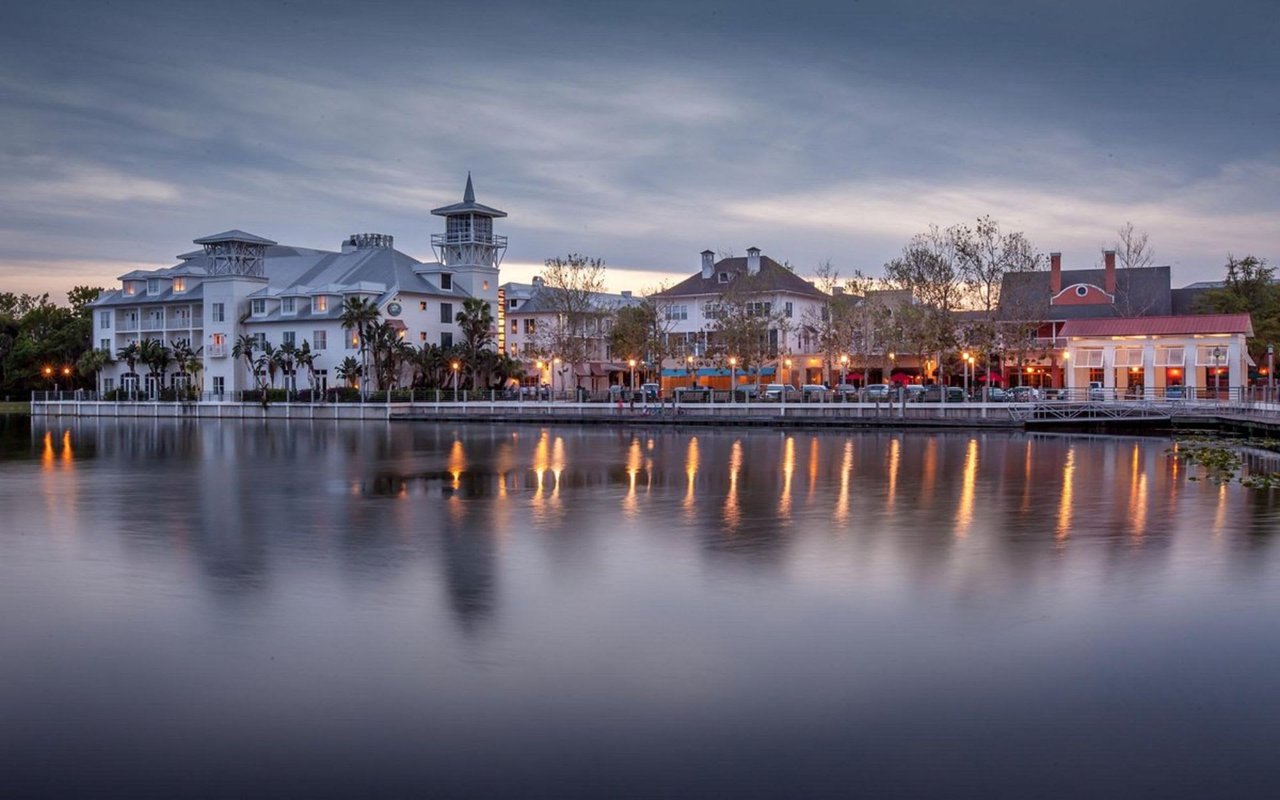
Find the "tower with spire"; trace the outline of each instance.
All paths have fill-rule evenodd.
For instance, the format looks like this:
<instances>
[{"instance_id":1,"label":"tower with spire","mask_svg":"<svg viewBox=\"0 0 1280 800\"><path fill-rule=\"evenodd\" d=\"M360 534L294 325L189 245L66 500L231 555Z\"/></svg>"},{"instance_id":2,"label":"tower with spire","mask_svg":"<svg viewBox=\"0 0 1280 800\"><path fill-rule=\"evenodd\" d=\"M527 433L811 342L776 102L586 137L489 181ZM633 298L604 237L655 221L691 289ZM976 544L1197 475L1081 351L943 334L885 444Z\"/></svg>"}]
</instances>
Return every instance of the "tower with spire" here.
<instances>
[{"instance_id":1,"label":"tower with spire","mask_svg":"<svg viewBox=\"0 0 1280 800\"><path fill-rule=\"evenodd\" d=\"M496 298L499 265L507 247L507 237L493 233L493 220L508 216L505 212L476 202L471 175L468 174L462 202L433 209L430 214L445 217L446 229L443 234L433 234L431 240L434 251L442 267L441 274L450 275L448 281L475 297Z\"/></svg>"}]
</instances>

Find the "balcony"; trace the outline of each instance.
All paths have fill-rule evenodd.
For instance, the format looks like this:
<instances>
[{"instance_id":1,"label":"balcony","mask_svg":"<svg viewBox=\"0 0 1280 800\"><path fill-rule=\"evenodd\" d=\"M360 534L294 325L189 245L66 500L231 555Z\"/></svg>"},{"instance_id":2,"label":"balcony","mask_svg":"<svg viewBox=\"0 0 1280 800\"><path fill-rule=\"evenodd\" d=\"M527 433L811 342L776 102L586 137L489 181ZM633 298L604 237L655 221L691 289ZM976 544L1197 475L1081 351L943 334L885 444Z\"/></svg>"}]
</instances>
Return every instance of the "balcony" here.
<instances>
[{"instance_id":1,"label":"balcony","mask_svg":"<svg viewBox=\"0 0 1280 800\"><path fill-rule=\"evenodd\" d=\"M141 329L149 331L159 331L165 329L165 321L161 319L148 318L141 321Z\"/></svg>"},{"instance_id":2,"label":"balcony","mask_svg":"<svg viewBox=\"0 0 1280 800\"><path fill-rule=\"evenodd\" d=\"M474 232L467 232L443 233L432 234L431 243L433 247L452 245L483 245L500 247L505 249L507 245L507 236Z\"/></svg>"},{"instance_id":3,"label":"balcony","mask_svg":"<svg viewBox=\"0 0 1280 800\"><path fill-rule=\"evenodd\" d=\"M211 344L207 346L207 353L208 357L217 358L227 357L228 353L228 348L226 344Z\"/></svg>"},{"instance_id":4,"label":"balcony","mask_svg":"<svg viewBox=\"0 0 1280 800\"><path fill-rule=\"evenodd\" d=\"M117 332L135 332L139 330L138 321L135 319L126 319L118 320L116 328Z\"/></svg>"}]
</instances>

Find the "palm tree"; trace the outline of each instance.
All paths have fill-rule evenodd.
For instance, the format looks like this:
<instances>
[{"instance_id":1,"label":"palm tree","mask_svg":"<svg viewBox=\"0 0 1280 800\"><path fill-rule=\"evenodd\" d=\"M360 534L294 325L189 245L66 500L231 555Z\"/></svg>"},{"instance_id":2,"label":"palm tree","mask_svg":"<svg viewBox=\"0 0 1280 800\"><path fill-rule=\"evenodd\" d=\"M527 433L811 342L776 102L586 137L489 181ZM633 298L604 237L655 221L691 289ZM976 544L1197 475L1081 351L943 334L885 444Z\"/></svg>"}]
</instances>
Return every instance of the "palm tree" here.
<instances>
[{"instance_id":1,"label":"palm tree","mask_svg":"<svg viewBox=\"0 0 1280 800\"><path fill-rule=\"evenodd\" d=\"M312 403L314 402L316 393L315 372L315 362L316 354L312 351L308 340L304 339L302 345L297 350L294 356L296 362L298 366L306 369L308 373L308 384L311 394Z\"/></svg>"},{"instance_id":2,"label":"palm tree","mask_svg":"<svg viewBox=\"0 0 1280 800\"><path fill-rule=\"evenodd\" d=\"M470 388L474 389L479 388L478 383L480 369L480 353L493 343L494 333L494 320L489 302L479 298L470 298L463 301L462 309L455 315L455 322L459 325L462 335L461 349L469 369Z\"/></svg>"},{"instance_id":3,"label":"palm tree","mask_svg":"<svg viewBox=\"0 0 1280 800\"><path fill-rule=\"evenodd\" d=\"M362 372L362 366L352 357L348 356L343 361L336 369L336 377L343 381L351 388L355 388Z\"/></svg>"},{"instance_id":4,"label":"palm tree","mask_svg":"<svg viewBox=\"0 0 1280 800\"><path fill-rule=\"evenodd\" d=\"M291 341L286 341L275 351L274 358L284 377L284 388L290 392L296 392L296 382L295 367L298 350L297 346Z\"/></svg>"},{"instance_id":5,"label":"palm tree","mask_svg":"<svg viewBox=\"0 0 1280 800\"><path fill-rule=\"evenodd\" d=\"M77 362L77 368L81 375L94 377L97 391L101 393L100 371L113 361L110 351L102 349L93 349L85 352Z\"/></svg>"},{"instance_id":6,"label":"palm tree","mask_svg":"<svg viewBox=\"0 0 1280 800\"><path fill-rule=\"evenodd\" d=\"M243 359L249 372L257 387L261 391L265 404L266 396L266 378L264 372L258 368L262 366L260 358L254 355L262 345L268 344L264 340L260 341L257 337L246 334L240 334L233 346L232 352L233 358Z\"/></svg>"},{"instance_id":7,"label":"palm tree","mask_svg":"<svg viewBox=\"0 0 1280 800\"><path fill-rule=\"evenodd\" d=\"M362 368L361 375L365 372L363 367L367 364L366 335L368 329L380 319L380 313L376 305L365 297L354 296L346 299L343 304L340 319L343 329L349 331L354 330L357 336Z\"/></svg>"},{"instance_id":8,"label":"palm tree","mask_svg":"<svg viewBox=\"0 0 1280 800\"><path fill-rule=\"evenodd\" d=\"M116 355L117 359L125 362L128 370L126 374L132 378L130 382L131 386L136 386L136 365L140 356L140 349L137 341L130 341L127 345L119 349Z\"/></svg>"},{"instance_id":9,"label":"palm tree","mask_svg":"<svg viewBox=\"0 0 1280 800\"><path fill-rule=\"evenodd\" d=\"M139 345L139 360L146 364L149 371L148 375L151 379L150 383L153 392L158 392L163 385L164 375L173 359L171 351L159 340L146 339Z\"/></svg>"}]
</instances>

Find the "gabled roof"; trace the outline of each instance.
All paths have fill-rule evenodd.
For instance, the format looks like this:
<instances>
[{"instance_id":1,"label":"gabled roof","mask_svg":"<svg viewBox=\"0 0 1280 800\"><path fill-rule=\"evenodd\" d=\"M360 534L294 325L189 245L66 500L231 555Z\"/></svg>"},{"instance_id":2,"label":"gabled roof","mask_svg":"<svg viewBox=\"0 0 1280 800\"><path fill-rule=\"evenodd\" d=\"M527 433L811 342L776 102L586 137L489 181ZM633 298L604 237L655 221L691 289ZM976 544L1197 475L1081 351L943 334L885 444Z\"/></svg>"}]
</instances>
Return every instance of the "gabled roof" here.
<instances>
[{"instance_id":1,"label":"gabled roof","mask_svg":"<svg viewBox=\"0 0 1280 800\"><path fill-rule=\"evenodd\" d=\"M731 283L747 274L747 257L736 257L723 259L715 263L711 278L703 278L700 271L666 291L656 293L654 297L669 298L688 296L723 294L729 284L719 282L719 273L728 273ZM760 272L754 278L758 290L764 292L784 292L817 298L826 299L827 295L793 272L767 256L760 256Z\"/></svg>"},{"instance_id":2,"label":"gabled roof","mask_svg":"<svg viewBox=\"0 0 1280 800\"><path fill-rule=\"evenodd\" d=\"M237 229L234 229L203 237L193 240L197 244L207 244L230 241L264 245L275 245L277 242Z\"/></svg>"},{"instance_id":3,"label":"gabled roof","mask_svg":"<svg viewBox=\"0 0 1280 800\"><path fill-rule=\"evenodd\" d=\"M1237 334L1252 336L1253 332L1250 314L1218 314L1069 320L1062 326L1061 335L1065 337L1110 337L1115 336Z\"/></svg>"},{"instance_id":4,"label":"gabled roof","mask_svg":"<svg viewBox=\"0 0 1280 800\"><path fill-rule=\"evenodd\" d=\"M449 216L468 213L491 217L507 217L506 213L502 211L476 202L470 173L469 172L462 202L434 209L430 213L434 215Z\"/></svg>"},{"instance_id":5,"label":"gabled roof","mask_svg":"<svg viewBox=\"0 0 1280 800\"><path fill-rule=\"evenodd\" d=\"M560 290L553 287L540 286L534 288L527 300L511 313L516 314L551 313L561 310L555 302L556 293ZM626 307L639 306L642 301L639 297L605 293L592 293L592 301L599 310L614 310Z\"/></svg>"},{"instance_id":6,"label":"gabled roof","mask_svg":"<svg viewBox=\"0 0 1280 800\"><path fill-rule=\"evenodd\" d=\"M1049 305L1051 273L1047 271L1014 272L1006 274L1002 281L999 314L1003 320L1063 320L1106 317L1161 316L1173 314L1169 266L1116 269L1116 300L1114 304L1083 305ZM1061 270L1061 284L1064 289L1079 284L1104 287L1106 272L1102 269Z\"/></svg>"}]
</instances>

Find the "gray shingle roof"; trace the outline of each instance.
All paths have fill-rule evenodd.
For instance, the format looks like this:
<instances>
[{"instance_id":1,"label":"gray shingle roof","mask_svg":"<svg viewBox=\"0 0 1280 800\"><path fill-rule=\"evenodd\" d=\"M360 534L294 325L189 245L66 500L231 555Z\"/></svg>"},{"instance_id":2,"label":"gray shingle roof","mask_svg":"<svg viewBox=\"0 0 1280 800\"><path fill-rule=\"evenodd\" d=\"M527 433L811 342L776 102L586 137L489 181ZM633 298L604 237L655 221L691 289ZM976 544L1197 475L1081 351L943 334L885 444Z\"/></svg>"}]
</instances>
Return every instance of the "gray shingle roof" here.
<instances>
[{"instance_id":1,"label":"gray shingle roof","mask_svg":"<svg viewBox=\"0 0 1280 800\"><path fill-rule=\"evenodd\" d=\"M237 229L233 229L224 232L202 237L192 241L197 244L209 244L218 242L233 241L254 244L273 245L277 242Z\"/></svg>"},{"instance_id":2,"label":"gray shingle roof","mask_svg":"<svg viewBox=\"0 0 1280 800\"><path fill-rule=\"evenodd\" d=\"M470 213L490 217L507 217L506 213L502 211L476 202L470 173L469 172L462 202L434 209L429 213L440 216L448 216L457 214Z\"/></svg>"},{"instance_id":3,"label":"gray shingle roof","mask_svg":"<svg viewBox=\"0 0 1280 800\"><path fill-rule=\"evenodd\" d=\"M1172 303L1170 270L1168 266L1116 270L1116 302L1112 305L1077 305L1049 306L1051 272L1045 271L1007 273L1001 283L1000 316L1005 319L1033 320L1063 320L1126 316L1166 316L1172 313ZM1101 269L1063 270L1061 276L1063 288L1078 284L1105 285L1105 271Z\"/></svg>"},{"instance_id":4,"label":"gray shingle roof","mask_svg":"<svg viewBox=\"0 0 1280 800\"><path fill-rule=\"evenodd\" d=\"M688 296L722 294L728 285L719 281L719 273L728 273L731 280L736 280L747 272L747 257L735 257L721 260L715 264L711 278L704 279L700 271L671 288L656 295L665 298ZM760 256L760 272L756 275L757 287L762 291L784 292L825 299L827 295L793 272L767 256Z\"/></svg>"}]
</instances>

